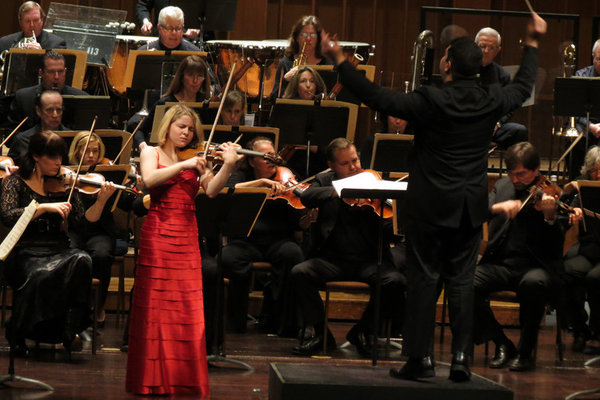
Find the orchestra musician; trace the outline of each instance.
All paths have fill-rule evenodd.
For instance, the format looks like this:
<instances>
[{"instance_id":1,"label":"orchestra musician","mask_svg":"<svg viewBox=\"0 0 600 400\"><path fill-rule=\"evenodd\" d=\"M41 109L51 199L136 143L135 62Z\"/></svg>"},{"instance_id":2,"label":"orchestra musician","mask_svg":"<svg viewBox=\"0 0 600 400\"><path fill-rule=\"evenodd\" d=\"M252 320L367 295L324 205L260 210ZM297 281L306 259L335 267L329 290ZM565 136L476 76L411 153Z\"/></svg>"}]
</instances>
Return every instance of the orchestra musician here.
<instances>
[{"instance_id":1,"label":"orchestra musician","mask_svg":"<svg viewBox=\"0 0 600 400\"><path fill-rule=\"evenodd\" d=\"M183 38L183 33L185 28L184 23L184 13L179 7L173 6L167 6L160 10L158 18L158 31L159 39L146 44L140 47L139 50L168 50L201 51L198 47Z\"/></svg>"},{"instance_id":2,"label":"orchestra musician","mask_svg":"<svg viewBox=\"0 0 600 400\"><path fill-rule=\"evenodd\" d=\"M27 226L15 249L13 262L6 265L5 275L14 291L12 315L10 323L15 339L12 345L22 352L26 352L25 338L50 343L62 343L67 352L81 350L81 341L75 336L89 326L90 296L92 277L92 262L89 255L83 251L70 248L66 230L82 230L86 223L93 223L100 218L103 204L110 195L109 185L103 185L95 202L86 210L76 191L68 203L66 193L50 193L50 189L45 186L48 176L58 175L67 146L61 137L50 131L36 133L30 140L28 151L22 161L18 173L4 178L2 182L2 192L0 198L0 216L5 226L13 226L31 200L36 200L39 204L31 222Z\"/></svg>"},{"instance_id":3,"label":"orchestra musician","mask_svg":"<svg viewBox=\"0 0 600 400\"><path fill-rule=\"evenodd\" d=\"M72 247L86 251L92 257L92 277L100 280L99 304L101 309L96 310L97 322L103 323L105 318L104 305L110 283L112 263L114 259L117 229L111 208L112 202L107 201L116 190L112 182L107 182L107 190L110 194L104 203L100 218L93 223L88 224L83 232L69 232ZM105 147L102 140L96 133L92 133L86 153L83 152L89 135L89 131L82 131L75 136L69 149L68 155L69 165L78 165L83 157L82 165L92 167L101 164L106 164ZM134 198L129 198L127 193L121 193L119 208L130 208ZM81 194L81 198L85 208L96 201L96 195Z\"/></svg>"},{"instance_id":4,"label":"orchestra musician","mask_svg":"<svg viewBox=\"0 0 600 400\"><path fill-rule=\"evenodd\" d=\"M327 89L325 84L319 73L309 66L302 66L297 69L297 73L292 77L284 93L283 98L290 99L313 100L319 96L327 97Z\"/></svg>"},{"instance_id":5,"label":"orchestra musician","mask_svg":"<svg viewBox=\"0 0 600 400\"><path fill-rule=\"evenodd\" d=\"M138 147L142 150L146 147L149 140L153 125L155 112L157 106L166 104L168 102L200 102L209 99L211 94L211 79L208 72L208 67L205 61L200 57L195 55L191 55L182 60L168 89L165 93L153 106L148 116L135 134L134 141L134 145Z\"/></svg>"},{"instance_id":6,"label":"orchestra musician","mask_svg":"<svg viewBox=\"0 0 600 400\"><path fill-rule=\"evenodd\" d=\"M215 197L226 183L239 158L232 144L228 143L221 145L224 163L217 174L213 174L205 158L195 156L179 162L178 154L180 150L197 145L199 141L200 120L194 111L185 106L175 105L168 110L163 118L158 133L158 147L145 147L141 154L141 170L144 183L149 189L151 198L150 208L141 231L138 261L130 317L128 358L127 363L126 390L138 394L170 394L183 393L207 396L209 391L205 341L205 330L202 294L201 257L199 248L194 199L201 186L209 197Z\"/></svg>"},{"instance_id":7,"label":"orchestra musician","mask_svg":"<svg viewBox=\"0 0 600 400\"><path fill-rule=\"evenodd\" d=\"M158 35L158 30L156 27L160 11L164 8L170 5L170 0L138 0L135 11L137 19L140 25L140 30L143 35ZM184 35L192 39L193 39L199 36L201 30L197 29L187 29ZM152 22L150 19L150 15L153 10L154 12L154 18Z\"/></svg>"},{"instance_id":8,"label":"orchestra musician","mask_svg":"<svg viewBox=\"0 0 600 400\"><path fill-rule=\"evenodd\" d=\"M346 339L355 346L362 356L370 356L376 333L373 329L374 303L374 294L377 276L379 217L372 208L351 205L338 197L332 185L332 181L353 176L363 171L354 145L345 138L337 138L330 142L327 148L328 165L333 171L319 174L312 185L301 194L301 201L307 207L319 209L318 216L311 237L312 247L309 259L293 267L291 275L295 296L298 303L304 327L314 327L314 333L312 337L292 349L294 354L310 356L322 350L324 338L324 308L319 292L328 281L353 280L368 283L371 288L370 301L361 318L347 334ZM389 243L391 232L391 222L387 222L385 228L386 234L383 263L380 268L381 284L381 319L391 318L402 309L406 280L399 267L394 265ZM329 349L336 349L335 340L331 332L327 332L327 345Z\"/></svg>"},{"instance_id":9,"label":"orchestra musician","mask_svg":"<svg viewBox=\"0 0 600 400\"><path fill-rule=\"evenodd\" d=\"M0 37L0 53L14 47L20 46L31 49L62 49L66 48L66 43L64 39L59 36L42 29L44 24L45 13L39 4L33 1L26 1L18 8L18 21L22 31ZM24 38L32 38L27 40Z\"/></svg>"},{"instance_id":10,"label":"orchestra musician","mask_svg":"<svg viewBox=\"0 0 600 400\"><path fill-rule=\"evenodd\" d=\"M569 249L565 257L564 265L567 281L567 299L569 319L573 329L574 340L572 346L573 351L589 354L600 354L600 246L593 226L587 225L585 230L583 223L579 223L578 242ZM596 181L600 181L600 147L594 146L587 151L582 168L580 179ZM581 212L581 199L577 195L570 204ZM586 299L590 310L589 319L584 307Z\"/></svg>"},{"instance_id":11,"label":"orchestra musician","mask_svg":"<svg viewBox=\"0 0 600 400\"><path fill-rule=\"evenodd\" d=\"M555 197L546 193L538 194L536 185L539 181L540 159L536 149L529 142L520 142L510 147L505 154L505 162L509 175L497 181L489 195L489 238L487 246L474 275L475 305L474 341L478 344L493 340L496 346L495 354L489 364L490 368L501 368L508 365L511 371L525 371L533 369L535 365L534 351L537 341L538 328L545 311L545 305L551 303L557 305L562 299L555 294L562 292L564 283L562 276L562 253L564 238L563 221L558 219L557 204ZM503 290L516 291L520 304L520 340L518 349L506 336L491 309L487 299L490 293ZM527 205L523 203L533 190L534 197Z\"/></svg>"},{"instance_id":12,"label":"orchestra musician","mask_svg":"<svg viewBox=\"0 0 600 400\"><path fill-rule=\"evenodd\" d=\"M15 164L19 165L21 157L26 153L32 136L40 132L48 130L55 131L62 131L68 129L62 124L63 106L63 98L59 92L52 90L45 90L36 97L36 101L35 112L39 119L38 123L28 130L16 134L10 145L8 156L12 158Z\"/></svg>"},{"instance_id":13,"label":"orchestra musician","mask_svg":"<svg viewBox=\"0 0 600 400\"><path fill-rule=\"evenodd\" d=\"M321 33L322 27L318 17L311 15L300 17L300 19L293 25L289 40L289 45L285 52L285 56L280 59L277 69L275 79L275 84L270 96L274 99L283 95L289 82L295 74L297 69L293 66L296 61L296 67L304 65L333 65L332 59L325 57L321 54Z\"/></svg>"},{"instance_id":14,"label":"orchestra musician","mask_svg":"<svg viewBox=\"0 0 600 400\"><path fill-rule=\"evenodd\" d=\"M503 87L510 82L510 74L494 61L495 58L501 50L501 36L496 30L490 27L484 27L476 34L475 39L476 43L482 51L482 65L479 73L481 83L485 86L492 84L499 84ZM501 149L506 149L516 143L527 140L528 134L527 129L524 125L509 121L513 114L512 111L500 118L495 127L492 142Z\"/></svg>"},{"instance_id":15,"label":"orchestra musician","mask_svg":"<svg viewBox=\"0 0 600 400\"><path fill-rule=\"evenodd\" d=\"M408 281L406 330L404 351L409 360L401 369L393 368L390 372L392 376L404 379L419 379L435 376L435 371L432 356L435 310L440 279L444 281L449 304L451 326L453 335L452 348L453 357L449 376L452 381L468 381L471 375L468 365L467 355L471 348L473 316L473 290L472 279L482 232L482 225L487 213L487 156L494 125L501 116L520 105L530 95L537 68L537 51L538 39L546 30L546 22L534 13L528 25L522 64L513 82L507 86L491 85L486 90L481 87L475 79L481 65L482 53L474 41L465 37L454 39L448 47L440 61L440 71L445 84L440 88L424 86L409 94L399 93L384 89L369 81L346 60L340 46L326 33L322 34L322 52L335 60L342 84L371 108L403 118L414 128L415 143L406 200L408 221L405 231L407 236L407 275Z\"/></svg>"},{"instance_id":16,"label":"orchestra musician","mask_svg":"<svg viewBox=\"0 0 600 400\"><path fill-rule=\"evenodd\" d=\"M41 79L39 84L34 86L18 89L10 106L10 111L8 116L9 122L15 126L27 116L29 117L27 123L22 126L20 130L25 130L35 125L37 118L35 104L36 98L43 90L54 90L58 92L62 95L88 95L88 93L65 84L66 74L65 60L63 55L51 50L45 53L42 58L42 68L40 68L39 73Z\"/></svg>"},{"instance_id":17,"label":"orchestra musician","mask_svg":"<svg viewBox=\"0 0 600 400\"><path fill-rule=\"evenodd\" d=\"M239 126L244 125L244 120L246 105L245 97L243 93L237 90L232 90L228 92L223 104L223 107L219 123L223 125L234 126Z\"/></svg>"},{"instance_id":18,"label":"orchestra musician","mask_svg":"<svg viewBox=\"0 0 600 400\"><path fill-rule=\"evenodd\" d=\"M230 279L227 301L227 328L229 332L240 333L246 332L248 308L248 294L253 262L264 261L272 264L270 281L265 284L263 309L261 313L261 327L271 333L277 333L283 336L296 336L299 328L289 281L289 274L293 266L301 262L304 258L302 250L294 236L295 232L308 228L309 222L304 216L305 211L294 208L284 200L268 200L263 207L249 237L231 238L222 251L222 263L225 276ZM285 183L296 178L287 168L270 163L261 157L247 156L247 166L238 170L231 175L227 186L238 188L245 187L269 187L273 194L282 194L286 188ZM247 148L264 153L276 154L273 144L268 138L259 136L248 142Z\"/></svg>"}]
</instances>

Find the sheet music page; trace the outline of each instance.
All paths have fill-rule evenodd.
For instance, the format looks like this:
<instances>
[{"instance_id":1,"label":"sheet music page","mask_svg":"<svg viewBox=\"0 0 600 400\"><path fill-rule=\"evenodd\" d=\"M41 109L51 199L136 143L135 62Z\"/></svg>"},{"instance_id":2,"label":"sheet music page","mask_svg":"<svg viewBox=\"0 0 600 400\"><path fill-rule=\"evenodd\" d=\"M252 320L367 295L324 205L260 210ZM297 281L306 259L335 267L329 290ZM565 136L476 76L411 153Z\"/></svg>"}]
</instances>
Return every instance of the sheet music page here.
<instances>
[{"instance_id":1,"label":"sheet music page","mask_svg":"<svg viewBox=\"0 0 600 400\"><path fill-rule=\"evenodd\" d=\"M372 174L368 172L365 172L346 178L331 182L338 195L340 198L342 189L368 189L391 190L406 190L407 186L407 182L400 182L380 180Z\"/></svg>"},{"instance_id":2,"label":"sheet music page","mask_svg":"<svg viewBox=\"0 0 600 400\"><path fill-rule=\"evenodd\" d=\"M0 245L0 260L4 261L8 256L20 238L27 227L29 223L32 219L37 209L38 201L32 200L29 205L25 208L23 213L11 230L4 239Z\"/></svg>"}]
</instances>

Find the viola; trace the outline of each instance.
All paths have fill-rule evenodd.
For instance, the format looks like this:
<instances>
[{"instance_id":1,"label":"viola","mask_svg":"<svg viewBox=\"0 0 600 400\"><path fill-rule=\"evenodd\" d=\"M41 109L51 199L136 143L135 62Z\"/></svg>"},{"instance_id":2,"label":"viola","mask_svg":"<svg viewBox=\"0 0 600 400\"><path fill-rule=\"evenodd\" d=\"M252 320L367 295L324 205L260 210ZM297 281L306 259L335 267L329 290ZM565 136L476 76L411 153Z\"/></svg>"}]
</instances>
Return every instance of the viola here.
<instances>
[{"instance_id":1,"label":"viola","mask_svg":"<svg viewBox=\"0 0 600 400\"><path fill-rule=\"evenodd\" d=\"M223 163L220 150L218 150L219 144L213 143L208 147L208 151L206 151L206 141L193 148L189 148L178 152L178 159L181 161L197 156L203 156L205 152L207 160L219 164ZM276 165L282 165L286 163L279 155L275 154L263 153L251 150L240 148L235 148L237 153L251 156L262 157L267 161Z\"/></svg>"},{"instance_id":2,"label":"viola","mask_svg":"<svg viewBox=\"0 0 600 400\"><path fill-rule=\"evenodd\" d=\"M541 211L541 203L542 195L545 194L554 197L557 205L562 210L568 212L574 212L572 207L558 200L562 195L563 191L559 186L553 183L547 178L545 176L539 175L534 182L534 183L529 189L529 197L523 202L524 206L530 198L533 199L533 205L536 211Z\"/></svg>"},{"instance_id":3,"label":"viola","mask_svg":"<svg viewBox=\"0 0 600 400\"><path fill-rule=\"evenodd\" d=\"M8 172L9 168L15 166L14 162L11 157L5 156L0 156L0 179L4 177Z\"/></svg>"},{"instance_id":4,"label":"viola","mask_svg":"<svg viewBox=\"0 0 600 400\"><path fill-rule=\"evenodd\" d=\"M381 199L354 199L344 198L343 201L351 206L366 207L372 208L376 213L377 215L381 217ZM388 219L393 217L393 208L384 201L383 206L383 218ZM375 176L378 180L382 179L376 171L367 169L361 171L370 173Z\"/></svg>"},{"instance_id":5,"label":"viola","mask_svg":"<svg viewBox=\"0 0 600 400\"><path fill-rule=\"evenodd\" d=\"M309 184L297 182L295 176L292 171L285 167L279 166L278 165L276 174L273 180L277 181L286 186L286 190L283 193L271 195L268 199L286 199L289 205L296 209L305 209L305 207L300 200L299 196L304 190L310 186Z\"/></svg>"}]
</instances>

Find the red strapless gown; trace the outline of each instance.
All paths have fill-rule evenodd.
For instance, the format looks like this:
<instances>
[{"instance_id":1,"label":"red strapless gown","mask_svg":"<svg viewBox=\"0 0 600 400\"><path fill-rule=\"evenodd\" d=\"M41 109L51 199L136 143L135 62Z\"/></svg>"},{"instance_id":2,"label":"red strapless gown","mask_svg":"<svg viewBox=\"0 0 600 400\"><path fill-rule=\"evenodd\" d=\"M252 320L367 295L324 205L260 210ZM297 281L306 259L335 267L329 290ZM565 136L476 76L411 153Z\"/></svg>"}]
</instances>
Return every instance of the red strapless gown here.
<instances>
[{"instance_id":1,"label":"red strapless gown","mask_svg":"<svg viewBox=\"0 0 600 400\"><path fill-rule=\"evenodd\" d=\"M133 294L130 325L126 383L126 390L138 394L171 394L178 393L208 395L209 391L205 336L201 265L194 199L199 187L197 170L185 170L166 182L150 190L151 206L141 231L139 253Z\"/></svg>"}]
</instances>

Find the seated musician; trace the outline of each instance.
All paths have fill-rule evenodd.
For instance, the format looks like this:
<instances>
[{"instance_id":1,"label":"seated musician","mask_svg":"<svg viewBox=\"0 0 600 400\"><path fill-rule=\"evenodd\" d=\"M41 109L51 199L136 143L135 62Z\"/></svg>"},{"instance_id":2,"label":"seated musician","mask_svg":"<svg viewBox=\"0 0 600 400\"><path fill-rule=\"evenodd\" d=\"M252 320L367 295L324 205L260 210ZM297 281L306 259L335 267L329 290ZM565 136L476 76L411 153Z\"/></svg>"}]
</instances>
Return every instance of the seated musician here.
<instances>
[{"instance_id":1,"label":"seated musician","mask_svg":"<svg viewBox=\"0 0 600 400\"><path fill-rule=\"evenodd\" d=\"M8 154L13 160L18 166L21 158L27 151L31 137L37 133L48 130L55 131L59 131L66 130L66 126L62 125L63 105L63 99L59 92L52 90L46 90L36 97L36 101L35 112L39 119L38 123L31 128L23 132L16 133L11 143Z\"/></svg>"},{"instance_id":2,"label":"seated musician","mask_svg":"<svg viewBox=\"0 0 600 400\"><path fill-rule=\"evenodd\" d=\"M294 68L294 62L296 61L297 66L308 65L334 65L333 61L321 54L321 35L322 27L318 17L311 15L300 17L300 19L293 25L289 40L289 45L285 51L285 55L279 62L276 73L275 84L270 97L274 99L281 96L285 93L288 83L296 73L297 68Z\"/></svg>"},{"instance_id":3,"label":"seated musician","mask_svg":"<svg viewBox=\"0 0 600 400\"><path fill-rule=\"evenodd\" d=\"M18 8L18 22L22 31L0 37L0 53L11 48L20 46L31 49L48 49L66 48L66 43L64 39L59 36L42 29L44 24L45 14L42 8L37 2L31 1L26 1Z\"/></svg>"},{"instance_id":4,"label":"seated musician","mask_svg":"<svg viewBox=\"0 0 600 400\"><path fill-rule=\"evenodd\" d=\"M323 305L319 292L330 281L354 280L368 283L371 287L371 298L361 318L348 333L346 339L355 346L361 355L369 355L372 349L373 339L376 333L373 329L374 295L376 280L379 229L379 217L371 207L363 207L353 206L338 197L332 185L332 181L353 176L363 171L354 144L343 138L336 138L327 147L327 157L331 172L319 174L309 188L302 193L301 200L305 206L319 209L318 217L313 231L311 258L293 267L291 275L296 300L299 304L304 327L314 326L314 336L293 349L293 354L312 355L323 349L324 313ZM384 248L384 260L381 269L381 319L392 318L403 309L406 280L400 269L393 264L390 248L387 244ZM335 349L335 339L328 331L328 348ZM386 223L386 231L391 231L391 223Z\"/></svg>"},{"instance_id":5,"label":"seated musician","mask_svg":"<svg viewBox=\"0 0 600 400\"><path fill-rule=\"evenodd\" d=\"M219 123L219 124L233 126L239 126L244 125L245 120L244 120L246 105L245 94L237 90L229 91L224 101Z\"/></svg>"},{"instance_id":6,"label":"seated musician","mask_svg":"<svg viewBox=\"0 0 600 400\"><path fill-rule=\"evenodd\" d=\"M168 102L201 102L210 98L211 88L211 80L208 71L208 67L204 59L195 55L191 55L182 60L168 89L164 95L154 104L148 116L140 127L134 138L134 145L142 150L147 144L153 127L155 111L157 106L166 104ZM133 121L128 123L128 129L132 129Z\"/></svg>"},{"instance_id":7,"label":"seated musician","mask_svg":"<svg viewBox=\"0 0 600 400\"><path fill-rule=\"evenodd\" d=\"M262 327L270 332L288 336L297 334L299 327L289 280L289 273L293 266L301 262L304 258L302 250L293 234L302 229L301 224L305 222L304 228L308 228L309 220L303 218L304 210L295 209L284 199L272 199L265 203L249 237L231 239L222 251L222 263L225 274L230 280L227 303L227 327L230 332L242 333L246 331L248 300L251 266L252 262L265 261L271 263L273 267L270 272L271 280L265 284L265 297L262 314ZM227 185L231 187L270 187L274 195L284 193L287 177L294 180L294 175L286 168L268 162L262 157L246 156L248 165L232 174ZM273 143L267 137L257 137L248 142L247 147L258 152L275 154Z\"/></svg>"},{"instance_id":8,"label":"seated musician","mask_svg":"<svg viewBox=\"0 0 600 400\"><path fill-rule=\"evenodd\" d=\"M158 16L161 10L169 5L170 1L168 0L138 0L135 10L137 19L140 25L140 30L143 35L158 35L158 31L156 27L158 20ZM200 29L186 29L185 36L192 38L196 38L200 33ZM152 23L149 16L153 10L154 12L154 20Z\"/></svg>"},{"instance_id":9,"label":"seated musician","mask_svg":"<svg viewBox=\"0 0 600 400\"><path fill-rule=\"evenodd\" d=\"M111 209L112 202L107 199L102 206L101 215L98 221L87 224L84 233L69 232L72 247L86 251L92 257L92 277L100 280L100 296L99 303L101 307L96 313L99 323L104 322L105 314L103 306L108 293L111 275L111 269L115 253L115 247L118 231ZM109 160L105 157L105 147L101 138L94 132L90 138L88 147L82 162L82 166L94 166L100 164L106 164ZM78 166L90 131L82 131L75 136L71 144L68 155L70 165ZM133 199L126 193L122 193L119 202L119 208L130 209ZM81 194L81 200L86 208L96 202L96 195ZM109 186L111 194L115 191L114 185L109 181Z\"/></svg>"},{"instance_id":10,"label":"seated musician","mask_svg":"<svg viewBox=\"0 0 600 400\"><path fill-rule=\"evenodd\" d=\"M308 66L303 66L298 69L296 74L291 78L290 82L285 91L283 98L290 99L314 100L320 97L325 98L327 94L327 89L325 84L319 73L310 67Z\"/></svg>"},{"instance_id":11,"label":"seated musician","mask_svg":"<svg viewBox=\"0 0 600 400\"><path fill-rule=\"evenodd\" d=\"M520 142L510 147L505 154L508 176L498 180L489 195L489 241L480 263L476 268L474 278L475 307L474 342L478 344L491 340L496 344L495 354L489 365L491 369L509 366L511 371L524 371L533 369L535 365L534 350L537 342L538 330L546 305L561 300L556 295L563 287L559 274L562 270L562 252L564 237L562 218L558 219L557 204L554 196L538 192L536 184L540 178L540 158L535 148L529 142ZM494 315L487 298L490 293L505 290L517 292L520 303L520 322L521 336L518 350L506 335ZM528 203L523 203L530 193L534 193Z\"/></svg>"},{"instance_id":12,"label":"seated musician","mask_svg":"<svg viewBox=\"0 0 600 400\"><path fill-rule=\"evenodd\" d=\"M600 354L600 245L594 231L594 227L587 224L586 229L580 222L578 233L578 241L568 251L565 257L564 264L567 281L567 292L569 320L573 329L574 340L572 347L573 351L582 352L586 354ZM581 171L580 179L596 181L600 180L600 147L594 146L587 151ZM581 207L580 197L576 196L570 204L574 207ZM586 323L588 316L584 308L586 299L590 309L589 323Z\"/></svg>"},{"instance_id":13,"label":"seated musician","mask_svg":"<svg viewBox=\"0 0 600 400\"><path fill-rule=\"evenodd\" d=\"M62 95L88 95L84 91L77 89L65 84L66 72L65 61L64 56L54 51L49 51L42 57L42 67L39 71L41 79L40 84L33 86L24 88L17 90L15 97L10 106L10 112L8 116L9 122L15 126L23 120L27 115L29 119L20 129L25 130L33 126L37 121L37 117L35 105L36 98L43 90L54 90L58 92Z\"/></svg>"},{"instance_id":14,"label":"seated musician","mask_svg":"<svg viewBox=\"0 0 600 400\"><path fill-rule=\"evenodd\" d=\"M158 29L159 39L141 46L138 50L172 50L195 51L201 51L198 47L183 38L183 33L185 28L184 23L184 13L179 7L173 6L168 6L161 9L158 18Z\"/></svg>"},{"instance_id":15,"label":"seated musician","mask_svg":"<svg viewBox=\"0 0 600 400\"><path fill-rule=\"evenodd\" d=\"M383 114L381 115L382 125L381 133L412 134L412 129L408 129L408 123L406 120L389 115ZM360 150L360 154L361 164L366 166L370 165L372 157L375 135L369 135L364 141Z\"/></svg>"},{"instance_id":16,"label":"seated musician","mask_svg":"<svg viewBox=\"0 0 600 400\"><path fill-rule=\"evenodd\" d=\"M494 61L501 49L501 36L495 29L488 27L482 29L476 34L475 41L482 51L482 64L479 75L482 85L487 86L498 83L505 87L510 81L510 74ZM491 141L500 148L505 149L515 143L527 140L528 135L527 128L523 125L509 121L514 112L511 112L501 117L494 129L494 134Z\"/></svg>"},{"instance_id":17,"label":"seated musician","mask_svg":"<svg viewBox=\"0 0 600 400\"><path fill-rule=\"evenodd\" d=\"M13 305L10 327L14 335L11 344L26 352L25 338L48 343L62 343L68 352L81 349L81 342L75 336L89 325L90 302L90 292L92 277L92 262L88 254L80 250L71 249L63 222L67 219L69 229L83 229L86 221L92 223L100 218L102 205L112 192L108 184L102 186L95 203L86 210L77 192L72 193L71 203L67 201L68 193L57 193L53 196L47 184L54 180L45 177L57 175L66 152L66 145L62 138L49 130L35 134L31 139L28 151L22 161L18 174L3 178L0 199L0 217L6 226L12 227L23 213L26 206L34 199L40 204L13 252L15 262L6 264L5 275L14 292Z\"/></svg>"}]
</instances>

